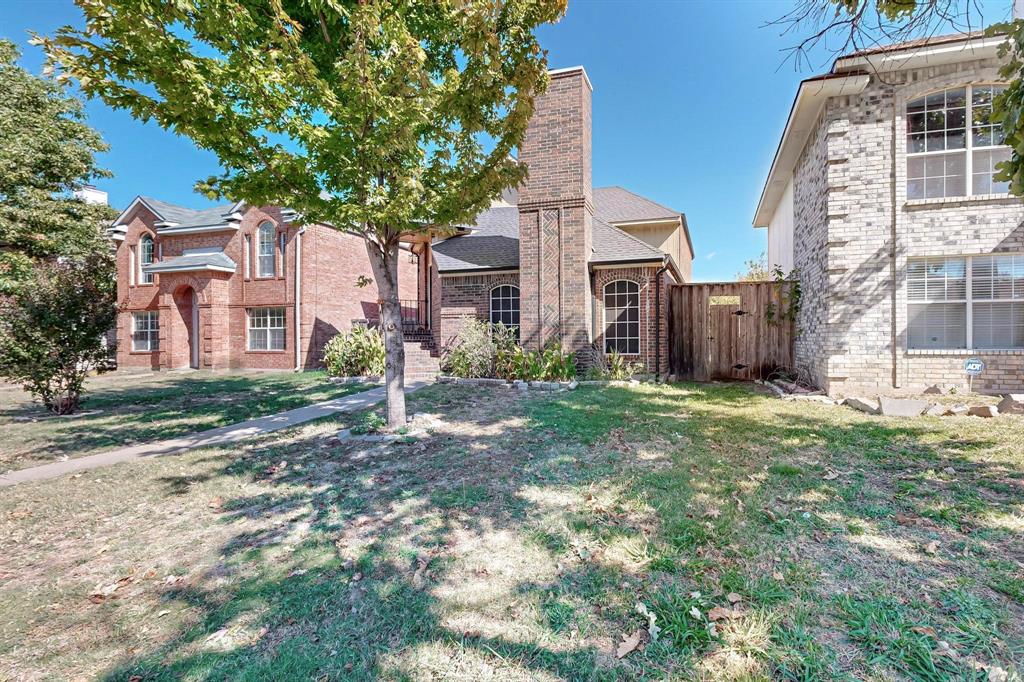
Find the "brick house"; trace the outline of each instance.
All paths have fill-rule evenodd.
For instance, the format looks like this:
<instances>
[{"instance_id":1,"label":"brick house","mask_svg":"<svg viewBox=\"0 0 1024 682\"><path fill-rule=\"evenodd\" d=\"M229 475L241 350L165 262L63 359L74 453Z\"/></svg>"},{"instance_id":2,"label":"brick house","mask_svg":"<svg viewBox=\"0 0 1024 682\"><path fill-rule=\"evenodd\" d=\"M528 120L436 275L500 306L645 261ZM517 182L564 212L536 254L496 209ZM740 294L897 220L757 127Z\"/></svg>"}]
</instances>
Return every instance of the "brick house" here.
<instances>
[{"instance_id":1,"label":"brick house","mask_svg":"<svg viewBox=\"0 0 1024 682\"><path fill-rule=\"evenodd\" d=\"M798 364L810 380L834 395L867 390L888 393L916 391L931 385L966 387L965 358L982 357L986 371L974 381L974 389L989 392L1021 391L1024 375L1024 204L993 178L993 164L1010 157L999 127L989 121L992 97L1000 90L998 47L1002 38L965 34L900 44L839 57L829 73L801 82L756 212L753 226L768 228L769 263L798 271L804 293L795 352Z\"/></svg>"},{"instance_id":2,"label":"brick house","mask_svg":"<svg viewBox=\"0 0 1024 682\"><path fill-rule=\"evenodd\" d=\"M614 350L654 371L667 368L666 325L658 323L666 285L690 279L693 251L684 215L619 187L591 187L591 83L582 67L552 71L549 90L538 99L519 157L530 170L529 180L452 234L409 238L399 275L408 377L437 372L439 351L455 337L467 318L514 324L525 347L540 348L553 341L576 353L595 345L602 352ZM173 368L304 368L318 365L323 343L357 319L374 323L379 313L375 286L355 286L359 274L373 279L362 239L321 225L300 226L293 213L278 208L231 205L196 211L139 196L114 223L112 233L118 241L119 299L123 305L118 324L118 367Z\"/></svg>"},{"instance_id":3,"label":"brick house","mask_svg":"<svg viewBox=\"0 0 1024 682\"><path fill-rule=\"evenodd\" d=\"M431 273L429 315L432 343L442 346L455 336L466 319L475 318L517 325L523 347L538 349L553 341L578 354L594 344L601 353L616 350L651 371L667 369L666 325L657 323L664 313L656 308L667 284L690 280L693 252L685 215L619 187L592 187L591 83L583 67L552 71L548 91L539 98L518 158L529 165L529 179L452 237L434 241L425 260Z\"/></svg>"},{"instance_id":4,"label":"brick house","mask_svg":"<svg viewBox=\"0 0 1024 682\"><path fill-rule=\"evenodd\" d=\"M240 203L201 210L192 210L147 197L137 197L115 221L109 232L117 242L118 300L121 306L117 324L117 362L120 369L204 368L291 369L319 366L323 344L339 331L362 319L372 324L379 314L375 285L356 286L359 276L373 277L363 240L324 225L298 225L290 212L271 207L251 207ZM400 262L401 297L416 299L416 256L409 250Z\"/></svg>"}]
</instances>

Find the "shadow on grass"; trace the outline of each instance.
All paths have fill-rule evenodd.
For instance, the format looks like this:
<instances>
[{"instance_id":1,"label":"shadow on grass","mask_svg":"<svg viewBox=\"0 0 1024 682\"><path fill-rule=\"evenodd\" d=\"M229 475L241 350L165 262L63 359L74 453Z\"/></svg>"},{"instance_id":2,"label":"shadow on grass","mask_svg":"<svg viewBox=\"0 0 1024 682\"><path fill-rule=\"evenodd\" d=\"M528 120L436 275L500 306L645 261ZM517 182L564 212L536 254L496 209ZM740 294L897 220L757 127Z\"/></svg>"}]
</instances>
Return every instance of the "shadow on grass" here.
<instances>
[{"instance_id":1,"label":"shadow on grass","mask_svg":"<svg viewBox=\"0 0 1024 682\"><path fill-rule=\"evenodd\" d=\"M268 519L268 527L236 535L221 547L222 563L184 588L169 588L163 599L190 607L199 617L164 645L131 658L105 674L104 679L369 679L413 676L415 666L426 666L437 676L475 677L486 665L509 677L547 675L568 679L656 678L693 669L694 657L708 651L707 638L692 646L657 645L642 659L616 661L590 637L575 643L570 632L601 632L612 639L641 623L631 609L637 599L655 605L662 623L674 622L692 589L734 591L765 612L780 608L781 633L804 632L783 609L793 594L814 584L794 562L780 564L785 582L743 572L760 548L802 535L814 538L836 555L861 549L822 516L801 514L808 493L826 492L844 499L843 514L856 514L867 488L857 489L855 472L839 483L822 475L844 459L861 473L951 462L971 467L975 478L1008 475L1004 467L970 460L969 453L996 445L995 438L962 438L942 443L937 425L919 419L901 426L839 413L839 419L823 418L736 387L589 388L525 400L488 390L436 386L411 398L416 411L437 411L472 428L473 435L440 431L426 442L383 446L343 444L320 437L283 443L273 438L228 464L219 473L260 485L262 492L223 501L223 521ZM573 564L544 579L519 574L512 589L519 599L540 604L541 621L529 625L543 635L525 640L499 628L502 636L453 627L439 587L458 590L473 578L457 570L447 551L465 535L482 538L502 531L525 537L546 562ZM763 649L768 672L819 670L825 678L841 672L833 650L810 639L794 649L791 637ZM534 523L547 512L535 499L567 490L621 491L610 510L579 512L552 528ZM599 552L631 537L640 538L633 568L604 559ZM913 509L918 501L884 490L873 492L887 519L896 508ZM893 552L883 560L912 571L930 559ZM706 496L729 503L714 516L703 515L691 503ZM484 622L489 618L487 600L470 605ZM766 409L754 419L743 411L760 400ZM638 465L652 449L663 457L652 465ZM182 482L167 478L168 496L178 491ZM598 552L578 548L581 536Z\"/></svg>"},{"instance_id":2,"label":"shadow on grass","mask_svg":"<svg viewBox=\"0 0 1024 682\"><path fill-rule=\"evenodd\" d=\"M44 450L48 458L85 453L98 449L131 445L174 437L244 421L369 389L370 385L340 385L327 382L323 372L286 376L264 375L185 377L170 377L160 386L133 385L129 379L121 386L106 385L87 394L80 414L55 418L36 405L26 404L0 411L0 419L29 416L39 417L39 422L14 424L20 432L26 432L26 448L34 443ZM25 453L34 459L40 454L37 449Z\"/></svg>"}]
</instances>

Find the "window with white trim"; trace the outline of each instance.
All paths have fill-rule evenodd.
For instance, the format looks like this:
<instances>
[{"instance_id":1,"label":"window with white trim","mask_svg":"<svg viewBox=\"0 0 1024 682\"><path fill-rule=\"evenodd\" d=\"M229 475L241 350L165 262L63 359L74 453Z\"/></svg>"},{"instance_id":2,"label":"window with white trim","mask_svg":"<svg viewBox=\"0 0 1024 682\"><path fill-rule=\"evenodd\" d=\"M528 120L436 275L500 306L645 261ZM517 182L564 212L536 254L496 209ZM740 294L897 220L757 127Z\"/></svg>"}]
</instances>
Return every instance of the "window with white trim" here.
<instances>
[{"instance_id":1,"label":"window with white trim","mask_svg":"<svg viewBox=\"0 0 1024 682\"><path fill-rule=\"evenodd\" d=\"M281 262L281 278L286 276L285 266L286 264L286 234L282 231L279 235L279 247Z\"/></svg>"},{"instance_id":2,"label":"window with white trim","mask_svg":"<svg viewBox=\"0 0 1024 682\"><path fill-rule=\"evenodd\" d=\"M155 311L147 311L145 312L137 312L132 314L132 351L154 351L159 349L159 313Z\"/></svg>"},{"instance_id":3,"label":"window with white trim","mask_svg":"<svg viewBox=\"0 0 1024 682\"><path fill-rule=\"evenodd\" d=\"M907 200L998 194L1008 193L1008 183L993 180L997 163L1010 159L1010 148L1004 144L1002 126L991 121L993 98L1004 90L1005 86L988 84L967 86L945 90L910 101L906 106Z\"/></svg>"},{"instance_id":4,"label":"window with white trim","mask_svg":"<svg viewBox=\"0 0 1024 682\"><path fill-rule=\"evenodd\" d=\"M268 350L285 350L285 309L281 307L248 308L248 349L257 351Z\"/></svg>"},{"instance_id":5,"label":"window with white trim","mask_svg":"<svg viewBox=\"0 0 1024 682\"><path fill-rule=\"evenodd\" d=\"M945 350L966 349L1024 349L1024 254L994 254L968 257L936 257L908 259L907 269L908 325L908 348Z\"/></svg>"},{"instance_id":6,"label":"window with white trim","mask_svg":"<svg viewBox=\"0 0 1024 682\"><path fill-rule=\"evenodd\" d=\"M490 298L489 319L491 324L502 324L515 330L517 336L519 332L520 318L520 290L518 286L510 285L500 285L490 290Z\"/></svg>"},{"instance_id":7,"label":"window with white trim","mask_svg":"<svg viewBox=\"0 0 1024 682\"><path fill-rule=\"evenodd\" d=\"M272 224L268 222L264 222L259 226L257 234L257 277L273 277L275 273L275 249L274 228Z\"/></svg>"},{"instance_id":8,"label":"window with white trim","mask_svg":"<svg viewBox=\"0 0 1024 682\"><path fill-rule=\"evenodd\" d=\"M154 259L154 243L152 237L147 235L142 238L139 243L139 264L140 268L139 275L139 280L140 284L151 284L154 280L154 274L147 272L142 268L146 265L152 264Z\"/></svg>"},{"instance_id":9,"label":"window with white trim","mask_svg":"<svg viewBox=\"0 0 1024 682\"><path fill-rule=\"evenodd\" d=\"M603 291L604 313L604 353L617 351L621 354L639 354L640 346L639 311L640 305L638 283L626 280L618 280L606 284Z\"/></svg>"}]
</instances>

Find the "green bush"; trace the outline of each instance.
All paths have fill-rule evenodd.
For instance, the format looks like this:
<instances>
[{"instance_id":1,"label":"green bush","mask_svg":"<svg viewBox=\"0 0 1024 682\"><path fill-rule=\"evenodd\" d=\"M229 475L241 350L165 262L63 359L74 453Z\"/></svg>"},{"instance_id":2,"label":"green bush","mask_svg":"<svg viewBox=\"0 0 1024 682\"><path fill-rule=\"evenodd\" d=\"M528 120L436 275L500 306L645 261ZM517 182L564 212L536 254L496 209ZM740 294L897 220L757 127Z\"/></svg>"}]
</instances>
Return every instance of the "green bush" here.
<instances>
[{"instance_id":1,"label":"green bush","mask_svg":"<svg viewBox=\"0 0 1024 682\"><path fill-rule=\"evenodd\" d=\"M602 365L592 366L587 372L587 379L616 380L628 380L638 374L643 374L645 367L641 364L627 361L617 350L614 350L604 358Z\"/></svg>"},{"instance_id":2,"label":"green bush","mask_svg":"<svg viewBox=\"0 0 1024 682\"><path fill-rule=\"evenodd\" d=\"M362 376L366 375L379 376L384 375L385 365L385 352L383 336L378 330L356 325L350 331L338 333L324 346L324 362L330 375L335 376Z\"/></svg>"},{"instance_id":3,"label":"green bush","mask_svg":"<svg viewBox=\"0 0 1024 682\"><path fill-rule=\"evenodd\" d=\"M442 359L441 368L448 375L465 378L495 377L499 375L499 358L504 357L516 347L515 330L502 324L494 325L484 321L472 320L466 324L446 350Z\"/></svg>"},{"instance_id":4,"label":"green bush","mask_svg":"<svg viewBox=\"0 0 1024 682\"><path fill-rule=\"evenodd\" d=\"M564 352L558 344L549 345L543 352L526 350L517 343L515 329L500 324L494 325L481 321L473 321L466 325L446 351L442 363L442 370L448 375L466 378L477 378L482 377L529 381L534 380L562 381L572 379L576 374L575 355Z\"/></svg>"}]
</instances>

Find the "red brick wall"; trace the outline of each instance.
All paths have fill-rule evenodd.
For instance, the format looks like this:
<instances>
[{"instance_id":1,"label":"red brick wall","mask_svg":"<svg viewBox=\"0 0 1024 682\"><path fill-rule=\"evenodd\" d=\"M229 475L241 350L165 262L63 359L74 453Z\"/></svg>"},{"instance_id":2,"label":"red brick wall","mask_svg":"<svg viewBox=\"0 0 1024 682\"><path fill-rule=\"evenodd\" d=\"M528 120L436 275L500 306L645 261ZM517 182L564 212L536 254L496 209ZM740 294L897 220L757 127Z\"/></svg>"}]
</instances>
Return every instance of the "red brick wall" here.
<instances>
[{"instance_id":1,"label":"red brick wall","mask_svg":"<svg viewBox=\"0 0 1024 682\"><path fill-rule=\"evenodd\" d=\"M125 240L117 248L119 317L118 324L118 367L156 369L190 365L191 290L197 293L199 313L199 367L209 369L238 368L289 369L295 367L295 273L298 226L284 223L280 210L274 207L247 208L238 231L158 236L152 226L157 217L143 207L137 208L127 224ZM335 332L349 328L352 320L376 317L378 291L373 283L361 289L355 285L360 274L373 278L363 240L322 225L309 225L302 236L302 324L299 361L306 367L319 365L322 346ZM154 237L156 259L181 255L185 249L217 246L237 264L235 273L199 272L156 275L151 285L129 284L129 253L146 233ZM248 307L284 307L286 318L285 349L281 351L249 351L247 345ZM156 352L131 351L131 313L143 310L155 310L160 312L160 350ZM256 277L255 232L260 224L268 220L275 225L275 273L269 277ZM416 259L404 250L399 270L401 298L417 299ZM245 268L246 235L250 237L249 272ZM280 234L285 236L285 254L282 260Z\"/></svg>"},{"instance_id":2,"label":"red brick wall","mask_svg":"<svg viewBox=\"0 0 1024 682\"><path fill-rule=\"evenodd\" d=\"M509 284L519 286L519 275L515 273L487 274L464 276L451 276L439 278L437 304L438 314L435 318L435 339L440 347L445 347L455 338L467 321L472 319L489 320L490 292L494 287Z\"/></svg>"},{"instance_id":3,"label":"red brick wall","mask_svg":"<svg viewBox=\"0 0 1024 682\"><path fill-rule=\"evenodd\" d=\"M595 342L602 351L604 350L604 299L603 294L605 285L616 280L628 280L638 284L640 297L640 353L636 355L626 356L630 361L642 363L649 373L657 370L655 360L656 354L655 331L658 327L658 313L656 309L655 278L658 267L636 267L631 268L599 269L594 270L595 322ZM663 273L660 279L661 293L660 329L661 343L660 348L661 372L667 372L668 338L666 313L667 305L667 286L672 280L668 273Z\"/></svg>"},{"instance_id":4,"label":"red brick wall","mask_svg":"<svg viewBox=\"0 0 1024 682\"><path fill-rule=\"evenodd\" d=\"M520 160L529 166L529 178L519 192L522 340L527 347L541 348L552 338L559 338L566 350L579 351L589 344L591 331L590 294L588 261L592 250L592 219L593 213L591 163L592 152L591 89L584 72L579 69L552 75L548 91L536 100L536 107L520 151Z\"/></svg>"}]
</instances>

